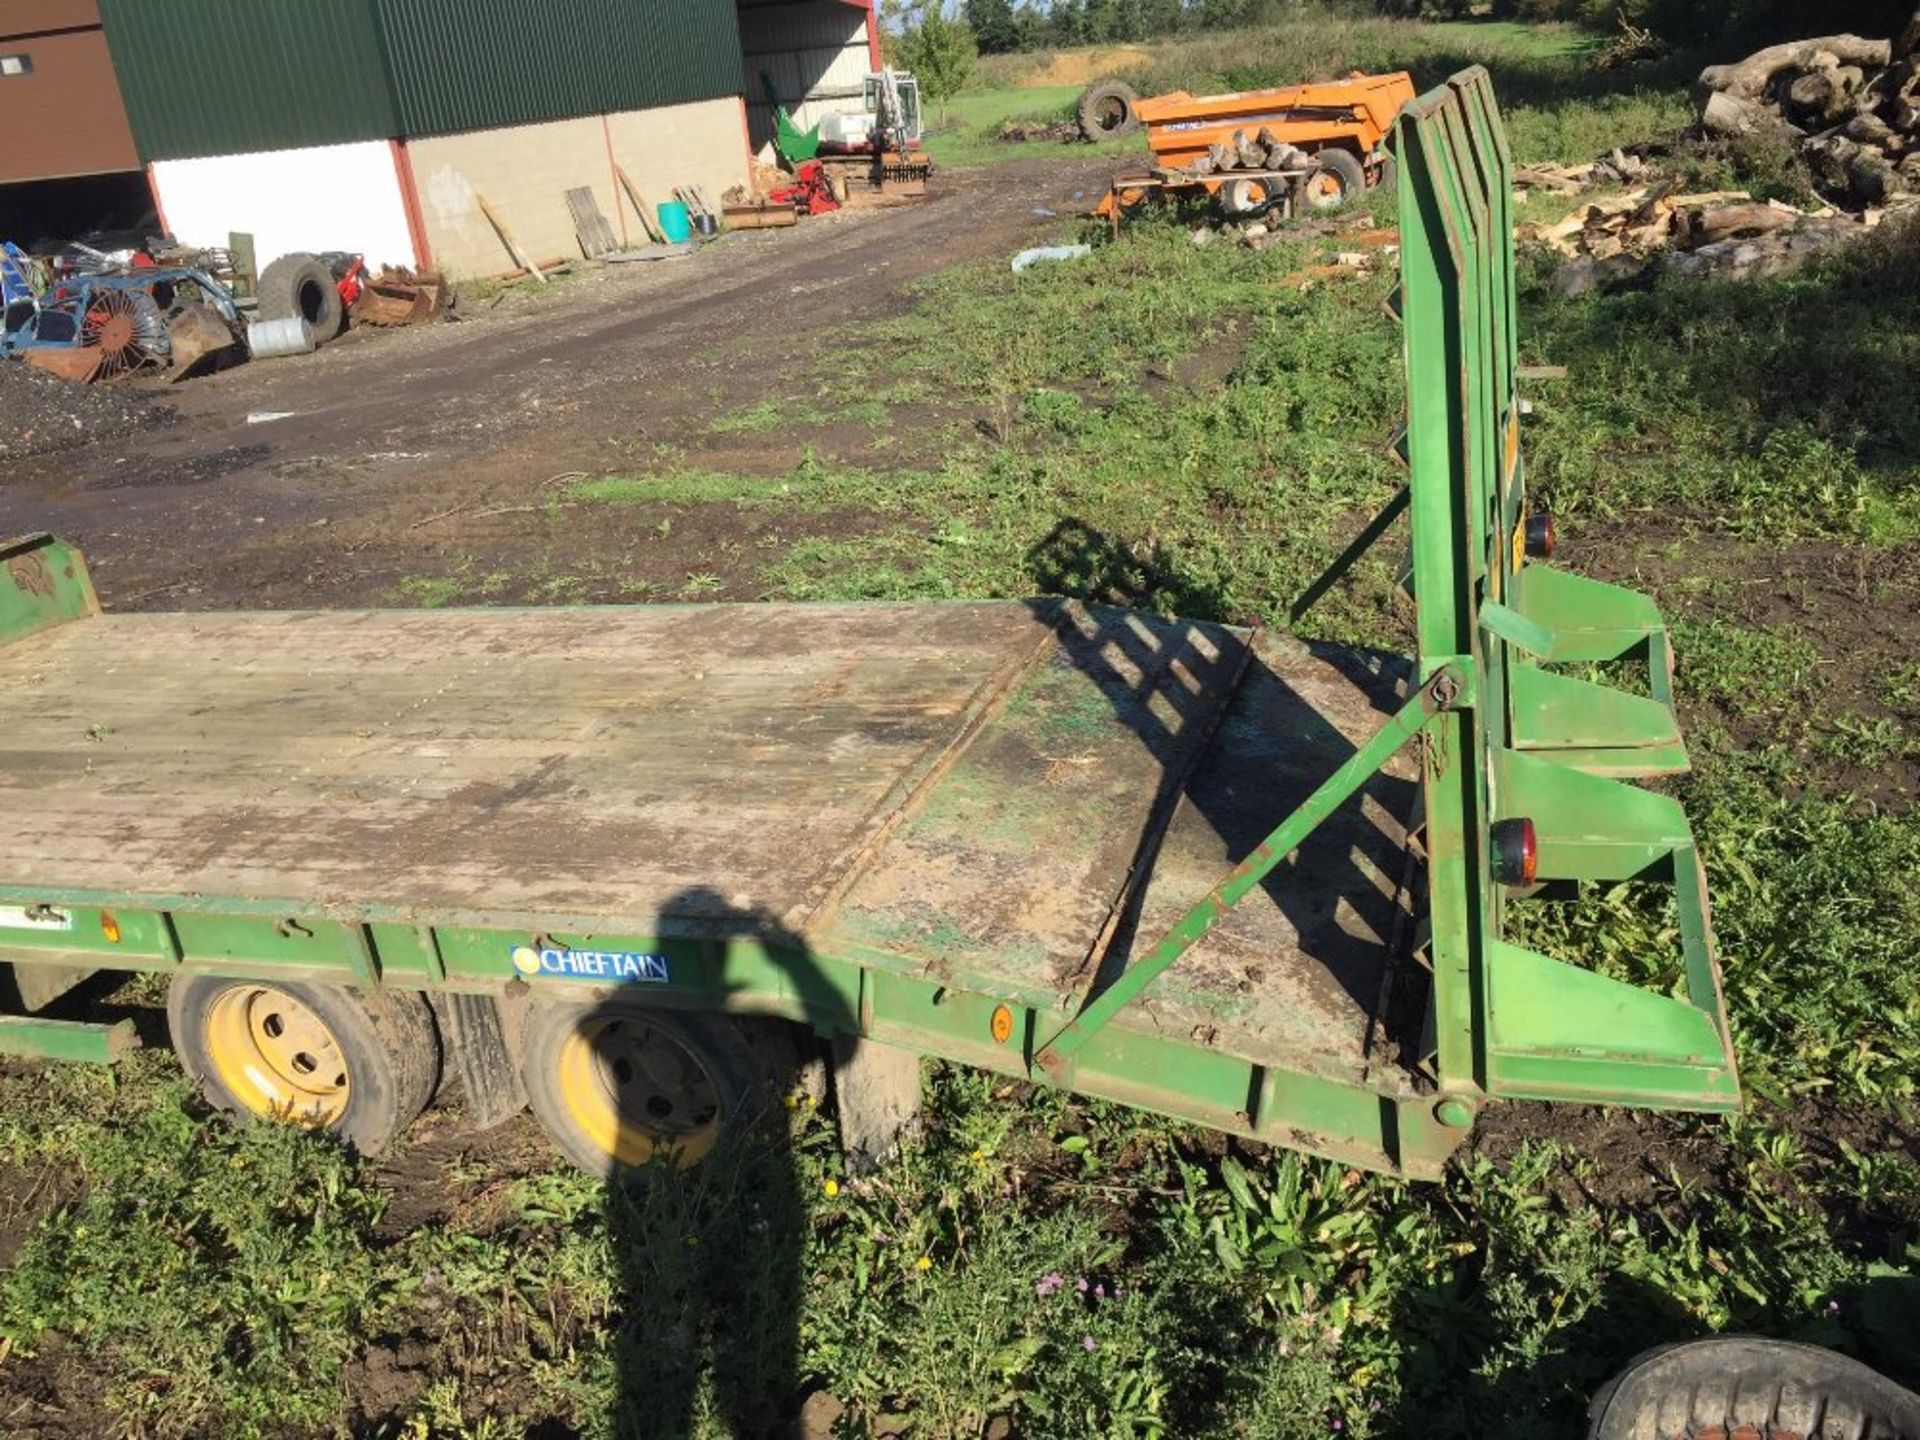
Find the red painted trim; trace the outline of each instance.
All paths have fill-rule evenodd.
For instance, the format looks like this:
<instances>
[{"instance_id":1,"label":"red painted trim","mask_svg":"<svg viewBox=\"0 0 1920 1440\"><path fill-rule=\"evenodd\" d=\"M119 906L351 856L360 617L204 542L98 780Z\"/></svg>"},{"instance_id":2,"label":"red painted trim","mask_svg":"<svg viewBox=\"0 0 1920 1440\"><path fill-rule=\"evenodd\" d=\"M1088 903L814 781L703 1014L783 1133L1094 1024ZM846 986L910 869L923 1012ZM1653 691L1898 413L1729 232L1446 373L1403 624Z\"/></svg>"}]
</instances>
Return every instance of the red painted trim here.
<instances>
[{"instance_id":1,"label":"red painted trim","mask_svg":"<svg viewBox=\"0 0 1920 1440\"><path fill-rule=\"evenodd\" d=\"M879 24L875 9L874 0L864 0L870 57L870 68L876 73L884 69L884 58Z\"/></svg>"},{"instance_id":2,"label":"red painted trim","mask_svg":"<svg viewBox=\"0 0 1920 1440\"><path fill-rule=\"evenodd\" d=\"M611 130L610 115L603 113L602 118L606 152L609 166L609 181L614 207L619 220L622 246L627 249L631 244L627 213L628 205L623 203L623 191L618 178L618 163L614 148Z\"/></svg>"},{"instance_id":3,"label":"red painted trim","mask_svg":"<svg viewBox=\"0 0 1920 1440\"><path fill-rule=\"evenodd\" d=\"M173 238L171 228L167 220L153 164L149 163L145 168L146 178L156 217L162 233Z\"/></svg>"},{"instance_id":4,"label":"red painted trim","mask_svg":"<svg viewBox=\"0 0 1920 1440\"><path fill-rule=\"evenodd\" d=\"M404 141L394 138L390 143L401 198L414 254L414 265L417 270L427 272L433 269L432 252L408 147Z\"/></svg>"}]
</instances>

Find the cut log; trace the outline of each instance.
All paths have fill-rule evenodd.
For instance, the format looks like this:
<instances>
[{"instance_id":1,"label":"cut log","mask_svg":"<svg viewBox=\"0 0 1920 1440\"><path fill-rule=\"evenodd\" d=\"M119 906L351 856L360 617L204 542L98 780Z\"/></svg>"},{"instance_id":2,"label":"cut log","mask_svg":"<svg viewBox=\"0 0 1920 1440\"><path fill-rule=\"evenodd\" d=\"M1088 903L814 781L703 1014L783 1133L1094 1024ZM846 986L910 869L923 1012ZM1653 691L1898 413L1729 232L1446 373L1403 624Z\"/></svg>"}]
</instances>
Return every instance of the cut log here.
<instances>
[{"instance_id":1,"label":"cut log","mask_svg":"<svg viewBox=\"0 0 1920 1440\"><path fill-rule=\"evenodd\" d=\"M1721 206L1716 208L1679 211L1679 237L1682 248L1692 249L1730 239L1747 238L1794 226L1802 218L1790 210L1779 210L1761 202Z\"/></svg>"},{"instance_id":2,"label":"cut log","mask_svg":"<svg viewBox=\"0 0 1920 1440\"><path fill-rule=\"evenodd\" d=\"M1265 168L1267 161L1266 149L1248 138L1244 131L1235 131L1233 138L1233 145L1239 168L1256 170Z\"/></svg>"},{"instance_id":3,"label":"cut log","mask_svg":"<svg viewBox=\"0 0 1920 1440\"><path fill-rule=\"evenodd\" d=\"M1883 147L1896 136L1895 128L1877 115L1870 111L1862 111L1846 122L1842 132L1848 139L1865 146Z\"/></svg>"},{"instance_id":4,"label":"cut log","mask_svg":"<svg viewBox=\"0 0 1920 1440\"><path fill-rule=\"evenodd\" d=\"M1846 96L1836 78L1837 72L1832 70L1811 70L1794 77L1784 89L1784 104L1799 120L1815 125L1824 126L1839 120L1846 109Z\"/></svg>"},{"instance_id":5,"label":"cut log","mask_svg":"<svg viewBox=\"0 0 1920 1440\"><path fill-rule=\"evenodd\" d=\"M1892 60L1893 42L1845 34L1784 43L1763 49L1734 64L1709 66L1700 73L1698 84L1703 90L1725 93L1742 99L1752 99L1768 91L1783 72L1813 69L1813 59L1823 51L1832 56L1837 64L1877 71L1885 68Z\"/></svg>"},{"instance_id":6,"label":"cut log","mask_svg":"<svg viewBox=\"0 0 1920 1440\"><path fill-rule=\"evenodd\" d=\"M1867 206L1883 205L1901 189L1893 167L1877 152L1862 149L1849 159L1846 168L1849 192L1856 201Z\"/></svg>"},{"instance_id":7,"label":"cut log","mask_svg":"<svg viewBox=\"0 0 1920 1440\"><path fill-rule=\"evenodd\" d=\"M1808 142L1802 152L1818 189L1824 194L1836 198L1844 198L1851 189L1849 166L1854 157L1861 153L1861 147L1839 134Z\"/></svg>"},{"instance_id":8,"label":"cut log","mask_svg":"<svg viewBox=\"0 0 1920 1440\"><path fill-rule=\"evenodd\" d=\"M1776 133L1795 139L1804 133L1789 123L1774 110L1758 101L1714 89L1708 92L1701 110L1701 126L1707 134L1727 138L1753 134Z\"/></svg>"}]
</instances>

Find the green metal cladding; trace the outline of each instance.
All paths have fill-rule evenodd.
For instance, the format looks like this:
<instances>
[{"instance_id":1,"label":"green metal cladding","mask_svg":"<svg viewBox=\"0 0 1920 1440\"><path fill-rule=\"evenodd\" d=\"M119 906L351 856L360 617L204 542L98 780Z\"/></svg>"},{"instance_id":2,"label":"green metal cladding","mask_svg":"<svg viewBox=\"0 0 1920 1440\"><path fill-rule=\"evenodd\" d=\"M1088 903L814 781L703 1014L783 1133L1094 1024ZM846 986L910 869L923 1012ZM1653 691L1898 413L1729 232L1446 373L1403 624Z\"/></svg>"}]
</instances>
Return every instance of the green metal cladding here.
<instances>
[{"instance_id":1,"label":"green metal cladding","mask_svg":"<svg viewBox=\"0 0 1920 1440\"><path fill-rule=\"evenodd\" d=\"M734 0L548 0L532 10L520 0L377 0L404 136L430 135L711 99L740 92L742 61Z\"/></svg>"},{"instance_id":2,"label":"green metal cladding","mask_svg":"<svg viewBox=\"0 0 1920 1440\"><path fill-rule=\"evenodd\" d=\"M382 48L374 0L101 0L105 32L140 155L148 161L362 141L398 135L398 114Z\"/></svg>"},{"instance_id":3,"label":"green metal cladding","mask_svg":"<svg viewBox=\"0 0 1920 1440\"><path fill-rule=\"evenodd\" d=\"M535 8L515 0L101 0L106 33L141 154L148 161L451 133L716 98L739 93L741 64L735 0L545 0Z\"/></svg>"}]
</instances>

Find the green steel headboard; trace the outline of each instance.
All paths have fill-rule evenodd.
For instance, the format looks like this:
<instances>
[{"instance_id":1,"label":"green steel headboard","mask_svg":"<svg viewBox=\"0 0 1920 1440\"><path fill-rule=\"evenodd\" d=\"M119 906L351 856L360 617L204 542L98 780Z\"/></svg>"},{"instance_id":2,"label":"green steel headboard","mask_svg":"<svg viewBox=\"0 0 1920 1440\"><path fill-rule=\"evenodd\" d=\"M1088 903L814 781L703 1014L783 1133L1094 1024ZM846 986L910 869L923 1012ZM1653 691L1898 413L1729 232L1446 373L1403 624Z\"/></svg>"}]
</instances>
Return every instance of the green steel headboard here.
<instances>
[{"instance_id":1,"label":"green steel headboard","mask_svg":"<svg viewBox=\"0 0 1920 1440\"><path fill-rule=\"evenodd\" d=\"M1676 801L1615 778L1672 774L1688 765L1673 708L1671 649L1664 621L1647 597L1541 564L1551 528L1529 512L1521 451L1510 155L1487 71L1475 66L1408 104L1394 127L1402 243L1401 315L1408 386L1407 455L1421 674L1458 664L1474 675L1474 697L1436 717L1427 733L1426 817L1431 913L1428 947L1434 976L1429 1048L1443 1091L1726 1109L1739 1105L1700 862L1686 818ZM1631 879L1671 886L1678 915L1680 996L1661 995L1511 940L1521 906L1542 903L1569 883ZM1641 695L1552 667L1644 664L1649 694ZM1534 853L1531 875L1514 875L1522 846Z\"/></svg>"}]
</instances>

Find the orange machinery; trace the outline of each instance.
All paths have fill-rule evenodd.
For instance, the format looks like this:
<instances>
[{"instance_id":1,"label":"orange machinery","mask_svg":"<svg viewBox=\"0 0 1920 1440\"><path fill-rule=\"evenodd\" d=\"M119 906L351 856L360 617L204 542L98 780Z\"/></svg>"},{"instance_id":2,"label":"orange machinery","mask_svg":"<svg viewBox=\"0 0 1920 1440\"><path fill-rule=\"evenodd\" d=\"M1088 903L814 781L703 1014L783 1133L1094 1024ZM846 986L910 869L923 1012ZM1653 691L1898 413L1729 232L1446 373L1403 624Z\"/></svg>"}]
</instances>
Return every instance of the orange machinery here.
<instances>
[{"instance_id":1,"label":"orange machinery","mask_svg":"<svg viewBox=\"0 0 1920 1440\"><path fill-rule=\"evenodd\" d=\"M1195 97L1184 91L1141 99L1135 111L1145 126L1154 164L1145 174L1121 174L1094 213L1114 218L1156 190L1200 187L1217 194L1229 186L1238 210L1290 198L1296 186L1313 209L1332 209L1380 183L1389 162L1382 142L1402 106L1415 97L1414 84L1406 71L1374 76L1356 72L1342 80ZM1259 167L1207 168L1216 146L1233 148L1237 139L1261 134L1305 153L1303 165L1263 170Z\"/></svg>"}]
</instances>

